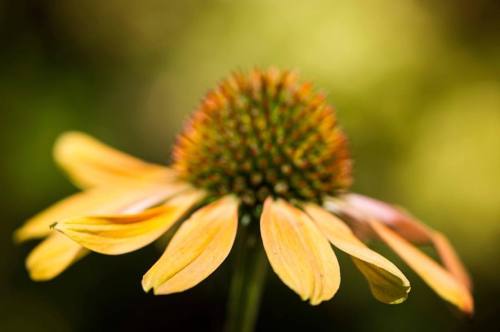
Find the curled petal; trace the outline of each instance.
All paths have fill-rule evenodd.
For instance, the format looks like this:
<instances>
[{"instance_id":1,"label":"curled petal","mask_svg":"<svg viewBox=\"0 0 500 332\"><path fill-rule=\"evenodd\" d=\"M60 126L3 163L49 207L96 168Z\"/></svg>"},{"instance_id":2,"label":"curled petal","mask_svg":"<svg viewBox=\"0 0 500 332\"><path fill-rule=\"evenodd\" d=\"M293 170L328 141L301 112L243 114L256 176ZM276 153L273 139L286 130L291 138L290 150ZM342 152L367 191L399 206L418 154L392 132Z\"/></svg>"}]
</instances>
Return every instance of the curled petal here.
<instances>
[{"instance_id":1,"label":"curled petal","mask_svg":"<svg viewBox=\"0 0 500 332\"><path fill-rule=\"evenodd\" d=\"M57 276L73 263L87 253L88 251L73 241L60 234L53 232L50 236L33 249L26 260L26 266L32 279L36 281L44 281L49 280Z\"/></svg>"},{"instance_id":2,"label":"curled petal","mask_svg":"<svg viewBox=\"0 0 500 332\"><path fill-rule=\"evenodd\" d=\"M67 236L84 247L103 254L116 255L133 251L143 247L151 243L164 233L182 216L205 195L201 192L192 190L180 194L159 207L136 214L128 214L105 216L101 216L74 218L64 220L55 224L54 228Z\"/></svg>"},{"instance_id":3,"label":"curled petal","mask_svg":"<svg viewBox=\"0 0 500 332\"><path fill-rule=\"evenodd\" d=\"M459 308L465 313L472 314L474 307L472 296L467 287L450 273L403 238L382 223L375 221L370 221L371 226L378 236L394 250L422 279L441 297Z\"/></svg>"},{"instance_id":4,"label":"curled petal","mask_svg":"<svg viewBox=\"0 0 500 332\"><path fill-rule=\"evenodd\" d=\"M89 189L84 192L73 195L55 204L26 222L23 226L16 231L14 235L15 240L19 242L34 238L40 238L49 235L51 232L50 226L56 222L68 218L74 218L86 215L93 214L126 212L130 213L143 210L158 203L172 196L187 189L189 186L182 184L163 184L147 183L140 181L127 181L111 187Z\"/></svg>"},{"instance_id":5,"label":"curled petal","mask_svg":"<svg viewBox=\"0 0 500 332\"><path fill-rule=\"evenodd\" d=\"M142 282L143 290L148 291L153 288L155 294L167 294L180 292L193 287L209 276L222 263L229 253L235 239L238 221L238 200L232 196L226 196L200 209L184 222L174 236L161 257L144 276Z\"/></svg>"},{"instance_id":6,"label":"curled petal","mask_svg":"<svg viewBox=\"0 0 500 332\"><path fill-rule=\"evenodd\" d=\"M403 302L407 297L410 287L409 281L395 265L379 254L370 249L355 236L346 224L335 216L314 204L306 204L305 211L309 214L320 230L334 246L351 255L356 265L367 279L373 294L381 302L393 304Z\"/></svg>"},{"instance_id":7,"label":"curled petal","mask_svg":"<svg viewBox=\"0 0 500 332\"><path fill-rule=\"evenodd\" d=\"M275 272L285 284L297 293L304 300L309 300L313 306L333 297L340 285L340 272L338 262L334 253L327 240L305 213L282 200L275 201L270 197L265 202L261 220L261 234L265 250L271 265Z\"/></svg>"},{"instance_id":8,"label":"curled petal","mask_svg":"<svg viewBox=\"0 0 500 332\"><path fill-rule=\"evenodd\" d=\"M110 147L90 136L79 132L69 132L60 136L55 145L54 150L54 157L58 164L65 170L76 185L82 188L86 188L105 185L122 180L133 179L167 179L173 177L173 171L165 167L145 162Z\"/></svg>"},{"instance_id":9,"label":"curled petal","mask_svg":"<svg viewBox=\"0 0 500 332\"><path fill-rule=\"evenodd\" d=\"M407 240L417 244L429 244L433 246L437 252L444 266L452 275L469 289L473 288L468 274L464 266L453 248L447 239L440 233L423 224L417 219L402 209L393 206L384 202L358 194L346 194L342 200L336 200L333 204L343 213L353 219L357 223L353 226L358 229L363 229L365 234L374 232L367 222L369 220L376 220L385 224L398 234Z\"/></svg>"}]
</instances>

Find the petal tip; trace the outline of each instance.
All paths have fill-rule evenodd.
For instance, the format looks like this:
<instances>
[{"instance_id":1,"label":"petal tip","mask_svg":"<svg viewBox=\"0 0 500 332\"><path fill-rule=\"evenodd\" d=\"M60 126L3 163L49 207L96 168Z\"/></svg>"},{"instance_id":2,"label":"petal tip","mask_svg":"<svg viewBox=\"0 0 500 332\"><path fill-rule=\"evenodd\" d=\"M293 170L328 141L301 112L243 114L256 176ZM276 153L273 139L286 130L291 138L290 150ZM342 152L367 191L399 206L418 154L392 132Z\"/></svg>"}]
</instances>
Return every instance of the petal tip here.
<instances>
[{"instance_id":1,"label":"petal tip","mask_svg":"<svg viewBox=\"0 0 500 332\"><path fill-rule=\"evenodd\" d=\"M89 139L88 135L81 132L75 131L68 131L59 135L56 139L53 150L53 154L56 161L60 161L61 157L72 153L74 147L73 143L84 140Z\"/></svg>"},{"instance_id":2,"label":"petal tip","mask_svg":"<svg viewBox=\"0 0 500 332\"><path fill-rule=\"evenodd\" d=\"M316 299L315 300L311 299L310 298L309 303L312 306L317 306L322 303L322 300Z\"/></svg>"},{"instance_id":3,"label":"petal tip","mask_svg":"<svg viewBox=\"0 0 500 332\"><path fill-rule=\"evenodd\" d=\"M46 282L50 281L56 277L52 275L48 275L44 273L40 272L36 270L32 270L28 269L28 273L31 280L35 282Z\"/></svg>"},{"instance_id":4,"label":"petal tip","mask_svg":"<svg viewBox=\"0 0 500 332\"><path fill-rule=\"evenodd\" d=\"M143 290L145 293L149 293L149 291L153 288L151 284L143 278L141 284L141 286Z\"/></svg>"},{"instance_id":5,"label":"petal tip","mask_svg":"<svg viewBox=\"0 0 500 332\"><path fill-rule=\"evenodd\" d=\"M19 244L27 240L27 236L23 233L25 233L22 226L21 228L16 229L12 235L12 240L15 244Z\"/></svg>"},{"instance_id":6,"label":"petal tip","mask_svg":"<svg viewBox=\"0 0 500 332\"><path fill-rule=\"evenodd\" d=\"M464 297L463 301L459 307L459 308L463 314L464 314L468 317L473 317L474 315L475 309L474 304L474 300L471 294L469 293Z\"/></svg>"}]
</instances>

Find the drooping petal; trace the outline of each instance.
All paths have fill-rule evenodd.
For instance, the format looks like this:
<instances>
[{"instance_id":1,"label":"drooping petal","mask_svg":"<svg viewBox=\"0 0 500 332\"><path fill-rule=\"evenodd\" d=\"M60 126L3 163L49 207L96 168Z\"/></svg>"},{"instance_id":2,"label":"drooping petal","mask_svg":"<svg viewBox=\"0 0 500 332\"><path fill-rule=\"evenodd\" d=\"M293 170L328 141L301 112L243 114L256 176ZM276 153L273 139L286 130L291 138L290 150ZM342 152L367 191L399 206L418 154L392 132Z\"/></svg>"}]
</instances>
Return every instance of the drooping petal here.
<instances>
[{"instance_id":1,"label":"drooping petal","mask_svg":"<svg viewBox=\"0 0 500 332\"><path fill-rule=\"evenodd\" d=\"M51 231L50 226L56 222L68 218L73 218L91 214L126 212L134 212L143 210L160 202L188 188L185 184L163 184L147 183L140 181L128 181L111 187L90 189L84 192L73 195L55 204L26 222L23 226L16 231L14 236L16 241L23 241L34 238L40 238L48 235Z\"/></svg>"},{"instance_id":2,"label":"drooping petal","mask_svg":"<svg viewBox=\"0 0 500 332\"><path fill-rule=\"evenodd\" d=\"M369 248L355 236L346 224L337 217L318 206L310 203L305 205L305 211L309 214L320 230L334 246L351 255L356 265L368 280L372 292L375 297L382 302L392 304L399 303L405 300L410 289L410 283L400 270L391 262L379 254Z\"/></svg>"},{"instance_id":3,"label":"drooping petal","mask_svg":"<svg viewBox=\"0 0 500 332\"><path fill-rule=\"evenodd\" d=\"M50 236L35 247L30 253L26 261L26 266L32 279L36 281L44 281L49 280L57 276L73 263L87 253L88 251L73 241L60 234L53 232Z\"/></svg>"},{"instance_id":4,"label":"drooping petal","mask_svg":"<svg viewBox=\"0 0 500 332\"><path fill-rule=\"evenodd\" d=\"M143 290L148 291L153 288L155 294L169 294L183 291L193 287L205 279L222 263L229 253L233 244L236 235L238 220L238 200L232 196L226 196L202 208L191 216L188 220L184 222L174 236L161 257L144 276L142 282Z\"/></svg>"},{"instance_id":5,"label":"drooping petal","mask_svg":"<svg viewBox=\"0 0 500 332\"><path fill-rule=\"evenodd\" d=\"M105 185L126 179L168 178L172 177L173 171L165 167L145 162L110 147L90 136L79 132L69 132L60 136L55 145L54 150L54 157L58 164L65 170L76 185L82 188L86 188Z\"/></svg>"},{"instance_id":6,"label":"drooping petal","mask_svg":"<svg viewBox=\"0 0 500 332\"><path fill-rule=\"evenodd\" d=\"M453 304L466 313L472 314L474 305L472 296L467 287L450 273L433 260L396 233L382 223L373 220L369 222L371 226L381 239L387 243L435 292L444 299Z\"/></svg>"},{"instance_id":7,"label":"drooping petal","mask_svg":"<svg viewBox=\"0 0 500 332\"><path fill-rule=\"evenodd\" d=\"M261 220L261 235L266 253L273 269L283 282L305 300L309 300L313 306L333 297L339 288L340 282L340 272L338 262L334 253L327 240L305 213L282 200L275 201L270 197L265 202Z\"/></svg>"},{"instance_id":8,"label":"drooping petal","mask_svg":"<svg viewBox=\"0 0 500 332\"><path fill-rule=\"evenodd\" d=\"M204 196L203 192L195 190L188 190L169 200L159 207L136 214L127 214L104 216L94 216L66 219L55 224L54 228L70 238L84 247L99 253L111 255L115 255L122 254L136 250L149 244L155 240L164 233L195 204L201 200Z\"/></svg>"},{"instance_id":9,"label":"drooping petal","mask_svg":"<svg viewBox=\"0 0 500 332\"><path fill-rule=\"evenodd\" d=\"M449 272L469 289L473 287L469 276L464 266L452 246L443 234L425 225L406 211L401 208L393 206L389 204L372 198L357 194L346 194L342 201L336 203L341 205L341 210L362 223L367 224L367 220L373 219L383 223L407 240L417 244L429 244L433 246L437 252L442 263Z\"/></svg>"}]
</instances>

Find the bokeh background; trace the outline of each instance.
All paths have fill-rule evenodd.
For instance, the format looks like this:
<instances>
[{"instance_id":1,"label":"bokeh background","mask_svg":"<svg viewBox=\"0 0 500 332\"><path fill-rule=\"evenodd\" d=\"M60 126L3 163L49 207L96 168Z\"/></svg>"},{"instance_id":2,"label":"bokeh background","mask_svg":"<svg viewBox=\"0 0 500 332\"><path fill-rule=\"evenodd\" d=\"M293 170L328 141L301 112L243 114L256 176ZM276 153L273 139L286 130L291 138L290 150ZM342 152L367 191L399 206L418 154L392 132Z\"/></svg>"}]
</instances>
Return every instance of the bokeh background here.
<instances>
[{"instance_id":1,"label":"bokeh background","mask_svg":"<svg viewBox=\"0 0 500 332\"><path fill-rule=\"evenodd\" d=\"M83 130L121 149L155 162L168 162L172 140L204 93L231 70L273 66L298 69L304 79L313 81L335 106L342 125L349 136L355 163L355 190L405 206L424 221L448 235L470 269L475 283L476 315L471 321L456 314L395 257L395 262L406 272L413 285L409 299L400 306L378 304L372 297L365 282L346 257L341 257L343 285L334 299L317 307L309 307L270 273L258 322L258 330L359 331L500 331L500 259L500 2L493 0L430 0L314 1L244 0L240 1L100 0L0 0L0 139L2 150L0 166L2 220L0 224L0 331L219 331L223 325L230 270L230 260L203 284L187 292L162 298L142 293L140 278L161 252L153 245L130 255L115 257L90 255L53 281L38 284L29 280L22 261L34 244L15 246L10 235L23 221L53 202L75 191L51 160L51 147L58 134L71 129Z\"/></svg>"}]
</instances>

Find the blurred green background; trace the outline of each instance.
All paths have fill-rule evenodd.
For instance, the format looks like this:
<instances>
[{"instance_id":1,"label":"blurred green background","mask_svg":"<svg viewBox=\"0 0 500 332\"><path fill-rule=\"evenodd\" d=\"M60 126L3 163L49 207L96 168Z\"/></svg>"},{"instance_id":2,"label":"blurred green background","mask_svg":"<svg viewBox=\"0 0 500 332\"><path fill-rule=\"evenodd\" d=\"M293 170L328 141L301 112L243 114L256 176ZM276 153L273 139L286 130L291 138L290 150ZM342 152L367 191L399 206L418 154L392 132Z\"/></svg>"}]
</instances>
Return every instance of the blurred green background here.
<instances>
[{"instance_id":1,"label":"blurred green background","mask_svg":"<svg viewBox=\"0 0 500 332\"><path fill-rule=\"evenodd\" d=\"M51 160L51 147L58 134L71 129L83 130L123 150L155 162L168 162L172 140L204 93L231 70L273 65L297 69L304 79L314 82L336 107L342 125L349 136L355 163L355 191L403 205L429 224L447 234L469 268L475 282L476 316L471 320L459 317L395 257L395 261L407 274L413 285L409 299L400 306L378 304L372 297L365 282L347 258L341 256L342 286L335 299L318 307L309 307L270 273L258 323L258 330L359 331L500 331L500 240L500 2L493 0L264 1L72 0L0 0L0 74L1 208L3 215L0 225L0 331L219 331L224 321L230 261L199 286L185 293L160 298L142 292L139 279L160 254L155 246L125 256L113 257L91 255L52 282L34 283L28 277L22 262L33 245L14 246L11 239L12 231L26 219L58 199L75 191Z\"/></svg>"}]
</instances>

